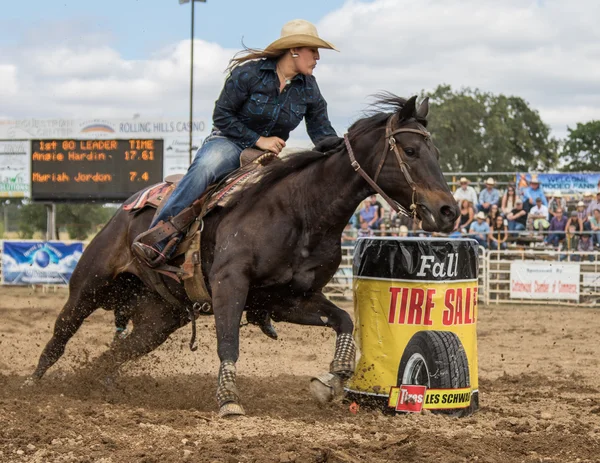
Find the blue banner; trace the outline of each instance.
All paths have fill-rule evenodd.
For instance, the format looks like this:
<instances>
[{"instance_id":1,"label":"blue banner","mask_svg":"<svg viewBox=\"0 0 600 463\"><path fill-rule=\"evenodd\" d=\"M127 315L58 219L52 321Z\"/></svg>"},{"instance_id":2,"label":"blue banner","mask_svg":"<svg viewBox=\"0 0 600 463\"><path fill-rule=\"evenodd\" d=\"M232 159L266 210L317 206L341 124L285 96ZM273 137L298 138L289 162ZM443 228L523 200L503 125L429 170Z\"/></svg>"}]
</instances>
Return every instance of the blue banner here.
<instances>
[{"instance_id":1,"label":"blue banner","mask_svg":"<svg viewBox=\"0 0 600 463\"><path fill-rule=\"evenodd\" d=\"M559 191L565 194L582 194L588 192L595 193L600 190L598 184L600 180L600 173L541 173L537 175L541 187L547 196L555 191ZM531 178L531 174L527 173L519 173L517 176L517 186L520 188L526 187Z\"/></svg>"},{"instance_id":2,"label":"blue banner","mask_svg":"<svg viewBox=\"0 0 600 463\"><path fill-rule=\"evenodd\" d=\"M62 285L68 284L70 278L83 252L83 242L67 244L61 242L31 241L3 241L2 250L2 283L6 285L31 285L35 284Z\"/></svg>"}]
</instances>

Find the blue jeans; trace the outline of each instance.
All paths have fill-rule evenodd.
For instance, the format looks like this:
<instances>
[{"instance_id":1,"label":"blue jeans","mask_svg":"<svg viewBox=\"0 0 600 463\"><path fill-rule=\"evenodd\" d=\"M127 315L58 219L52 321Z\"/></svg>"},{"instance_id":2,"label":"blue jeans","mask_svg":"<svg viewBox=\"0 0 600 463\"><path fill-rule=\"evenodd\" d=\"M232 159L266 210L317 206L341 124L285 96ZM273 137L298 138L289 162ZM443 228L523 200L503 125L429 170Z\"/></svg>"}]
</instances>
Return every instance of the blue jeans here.
<instances>
[{"instance_id":1,"label":"blue jeans","mask_svg":"<svg viewBox=\"0 0 600 463\"><path fill-rule=\"evenodd\" d=\"M553 246L558 247L560 241L561 241L565 238L565 234L563 233L551 233L547 238L547 242Z\"/></svg>"},{"instance_id":2,"label":"blue jeans","mask_svg":"<svg viewBox=\"0 0 600 463\"><path fill-rule=\"evenodd\" d=\"M523 231L525 230L525 226L521 223L516 221L509 221L508 224L508 230L511 232ZM511 233L512 235L516 235L516 233Z\"/></svg>"},{"instance_id":3,"label":"blue jeans","mask_svg":"<svg viewBox=\"0 0 600 463\"><path fill-rule=\"evenodd\" d=\"M240 154L244 149L227 138L219 135L212 135L207 137L197 153L186 174L181 180L167 201L159 216L155 218L150 227L155 226L161 220L165 221L175 216L199 198L209 185L219 181L234 170L240 167ZM161 250L163 246L158 246Z\"/></svg>"}]
</instances>

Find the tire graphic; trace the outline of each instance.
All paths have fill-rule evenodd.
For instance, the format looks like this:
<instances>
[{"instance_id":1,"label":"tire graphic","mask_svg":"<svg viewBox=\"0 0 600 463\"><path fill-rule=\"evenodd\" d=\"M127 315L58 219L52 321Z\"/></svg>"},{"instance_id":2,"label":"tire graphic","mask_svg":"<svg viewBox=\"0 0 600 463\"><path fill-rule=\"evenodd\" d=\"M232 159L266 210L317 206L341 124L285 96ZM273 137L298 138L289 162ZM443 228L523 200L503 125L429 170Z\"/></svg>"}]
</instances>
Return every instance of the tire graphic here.
<instances>
[{"instance_id":1,"label":"tire graphic","mask_svg":"<svg viewBox=\"0 0 600 463\"><path fill-rule=\"evenodd\" d=\"M470 375L467 357L463 345L455 333L444 331L422 331L415 334L408 343L401 358L398 374L397 385L424 385L430 388L463 388L470 387ZM457 412L462 414L463 410L441 410L437 412L456 414Z\"/></svg>"}]
</instances>

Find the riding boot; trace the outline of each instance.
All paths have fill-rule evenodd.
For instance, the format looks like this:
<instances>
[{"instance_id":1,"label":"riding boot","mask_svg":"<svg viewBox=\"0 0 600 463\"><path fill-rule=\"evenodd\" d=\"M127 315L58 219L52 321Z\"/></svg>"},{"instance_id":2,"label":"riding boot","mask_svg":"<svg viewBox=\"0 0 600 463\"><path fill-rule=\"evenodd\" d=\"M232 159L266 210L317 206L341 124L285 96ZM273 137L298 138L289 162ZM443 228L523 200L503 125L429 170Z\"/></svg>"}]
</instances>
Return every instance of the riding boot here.
<instances>
[{"instance_id":1,"label":"riding boot","mask_svg":"<svg viewBox=\"0 0 600 463\"><path fill-rule=\"evenodd\" d=\"M167 262L181 240L181 235L179 234L171 236L166 245L162 245L162 241L156 243L152 245L141 242L139 239L141 235L137 237L132 244L131 249L135 256L146 264L151 268L155 268ZM158 225L149 231L151 231L161 225Z\"/></svg>"}]
</instances>

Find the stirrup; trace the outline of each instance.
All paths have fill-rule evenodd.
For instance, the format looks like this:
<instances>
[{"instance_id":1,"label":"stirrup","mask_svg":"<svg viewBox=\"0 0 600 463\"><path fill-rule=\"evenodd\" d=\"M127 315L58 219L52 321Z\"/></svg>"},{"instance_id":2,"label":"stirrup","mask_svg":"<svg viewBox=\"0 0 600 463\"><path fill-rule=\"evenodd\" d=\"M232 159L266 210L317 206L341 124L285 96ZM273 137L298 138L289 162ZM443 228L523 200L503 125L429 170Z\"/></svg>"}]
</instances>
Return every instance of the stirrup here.
<instances>
[{"instance_id":1,"label":"stirrup","mask_svg":"<svg viewBox=\"0 0 600 463\"><path fill-rule=\"evenodd\" d=\"M135 256L151 268L155 268L164 264L169 258L172 253L176 248L181 239L179 235L172 236L162 252L150 245L140 242L137 238L132 244L131 249ZM148 254L150 252L157 254L156 258L151 258Z\"/></svg>"}]
</instances>

